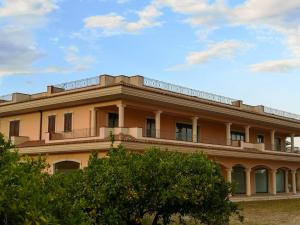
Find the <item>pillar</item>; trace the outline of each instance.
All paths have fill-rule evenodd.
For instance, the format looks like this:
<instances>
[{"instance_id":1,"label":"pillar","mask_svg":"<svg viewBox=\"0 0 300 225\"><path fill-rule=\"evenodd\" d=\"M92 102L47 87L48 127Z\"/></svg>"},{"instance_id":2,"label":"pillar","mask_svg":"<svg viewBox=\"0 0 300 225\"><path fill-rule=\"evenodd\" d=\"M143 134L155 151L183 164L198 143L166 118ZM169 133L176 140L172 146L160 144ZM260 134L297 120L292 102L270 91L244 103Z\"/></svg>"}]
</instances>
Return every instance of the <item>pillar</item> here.
<instances>
[{"instance_id":1,"label":"pillar","mask_svg":"<svg viewBox=\"0 0 300 225\"><path fill-rule=\"evenodd\" d=\"M119 116L118 121L119 125L118 123L118 127L122 128L123 126L124 128L124 112L126 105L122 104L118 104L120 105L117 105L118 109L118 116Z\"/></svg>"},{"instance_id":2,"label":"pillar","mask_svg":"<svg viewBox=\"0 0 300 225\"><path fill-rule=\"evenodd\" d=\"M193 135L193 142L196 142L194 143L198 142L198 134L197 130L198 122L198 117L193 117L193 125L192 129Z\"/></svg>"},{"instance_id":3,"label":"pillar","mask_svg":"<svg viewBox=\"0 0 300 225\"><path fill-rule=\"evenodd\" d=\"M272 178L272 188L271 193L274 195L276 195L277 192L276 187L276 174L277 170L271 170Z\"/></svg>"},{"instance_id":4,"label":"pillar","mask_svg":"<svg viewBox=\"0 0 300 225\"><path fill-rule=\"evenodd\" d=\"M251 168L246 168L246 194L247 196L251 196Z\"/></svg>"},{"instance_id":5,"label":"pillar","mask_svg":"<svg viewBox=\"0 0 300 225\"><path fill-rule=\"evenodd\" d=\"M271 130L271 134L270 132L271 136L271 150L275 150L275 130Z\"/></svg>"},{"instance_id":6,"label":"pillar","mask_svg":"<svg viewBox=\"0 0 300 225\"><path fill-rule=\"evenodd\" d=\"M155 114L155 124L156 134L155 132L156 138L160 138L162 136L160 135L161 129L161 115L162 111L157 111Z\"/></svg>"},{"instance_id":7,"label":"pillar","mask_svg":"<svg viewBox=\"0 0 300 225\"><path fill-rule=\"evenodd\" d=\"M231 184L232 180L232 168L226 168L227 180L227 182L230 182Z\"/></svg>"},{"instance_id":8,"label":"pillar","mask_svg":"<svg viewBox=\"0 0 300 225\"><path fill-rule=\"evenodd\" d=\"M297 193L296 188L296 170L292 170L291 173L292 171L292 186L293 194L296 194Z\"/></svg>"},{"instance_id":9,"label":"pillar","mask_svg":"<svg viewBox=\"0 0 300 225\"><path fill-rule=\"evenodd\" d=\"M226 123L226 143L227 145L231 145L231 127L232 123Z\"/></svg>"},{"instance_id":10,"label":"pillar","mask_svg":"<svg viewBox=\"0 0 300 225\"><path fill-rule=\"evenodd\" d=\"M295 150L295 140L294 137L295 139L295 134L291 134L291 152L294 152Z\"/></svg>"},{"instance_id":11,"label":"pillar","mask_svg":"<svg viewBox=\"0 0 300 225\"><path fill-rule=\"evenodd\" d=\"M288 193L289 193L289 181L288 183L289 176L289 172L287 169L285 172L285 192Z\"/></svg>"},{"instance_id":12,"label":"pillar","mask_svg":"<svg viewBox=\"0 0 300 225\"><path fill-rule=\"evenodd\" d=\"M96 114L97 112L95 108L93 108L89 111L91 112L90 127L91 136L96 136L96 127L97 129L96 122Z\"/></svg>"},{"instance_id":13,"label":"pillar","mask_svg":"<svg viewBox=\"0 0 300 225\"><path fill-rule=\"evenodd\" d=\"M245 142L248 143L250 142L250 126L248 125L246 126L245 127Z\"/></svg>"}]
</instances>

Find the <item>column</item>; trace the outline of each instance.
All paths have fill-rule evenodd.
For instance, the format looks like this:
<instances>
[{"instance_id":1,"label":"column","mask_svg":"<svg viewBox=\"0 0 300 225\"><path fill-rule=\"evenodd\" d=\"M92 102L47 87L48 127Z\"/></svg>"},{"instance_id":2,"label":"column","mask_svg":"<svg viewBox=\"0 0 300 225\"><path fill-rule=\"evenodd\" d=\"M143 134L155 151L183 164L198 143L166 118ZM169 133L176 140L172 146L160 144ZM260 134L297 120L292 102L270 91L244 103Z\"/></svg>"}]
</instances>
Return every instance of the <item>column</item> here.
<instances>
[{"instance_id":1,"label":"column","mask_svg":"<svg viewBox=\"0 0 300 225\"><path fill-rule=\"evenodd\" d=\"M227 180L227 182L230 182L231 184L232 180L232 168L226 168Z\"/></svg>"},{"instance_id":2,"label":"column","mask_svg":"<svg viewBox=\"0 0 300 225\"><path fill-rule=\"evenodd\" d=\"M248 125L246 126L245 127L245 142L248 143L250 142L250 126Z\"/></svg>"},{"instance_id":3,"label":"column","mask_svg":"<svg viewBox=\"0 0 300 225\"><path fill-rule=\"evenodd\" d=\"M289 172L287 169L285 172L285 192L288 193L289 193L289 184L288 180Z\"/></svg>"},{"instance_id":4,"label":"column","mask_svg":"<svg viewBox=\"0 0 300 225\"><path fill-rule=\"evenodd\" d=\"M91 117L90 122L90 132L91 136L96 136L96 127L97 129L96 122L97 124L96 119L96 114L97 112L95 108L92 108L90 111L91 115L90 113Z\"/></svg>"},{"instance_id":5,"label":"column","mask_svg":"<svg viewBox=\"0 0 300 225\"><path fill-rule=\"evenodd\" d=\"M271 136L271 150L275 150L275 130L271 130L271 134L270 132Z\"/></svg>"},{"instance_id":6,"label":"column","mask_svg":"<svg viewBox=\"0 0 300 225\"><path fill-rule=\"evenodd\" d=\"M272 188L271 193L274 195L276 195L277 192L276 187L276 174L277 170L271 170L272 178Z\"/></svg>"},{"instance_id":7,"label":"column","mask_svg":"<svg viewBox=\"0 0 300 225\"><path fill-rule=\"evenodd\" d=\"M295 150L295 140L294 137L295 139L295 134L291 134L291 152L294 152Z\"/></svg>"},{"instance_id":8,"label":"column","mask_svg":"<svg viewBox=\"0 0 300 225\"><path fill-rule=\"evenodd\" d=\"M247 196L251 196L251 168L246 168L246 194Z\"/></svg>"},{"instance_id":9,"label":"column","mask_svg":"<svg viewBox=\"0 0 300 225\"><path fill-rule=\"evenodd\" d=\"M226 143L227 145L231 145L231 127L232 123L226 123Z\"/></svg>"},{"instance_id":10,"label":"column","mask_svg":"<svg viewBox=\"0 0 300 225\"><path fill-rule=\"evenodd\" d=\"M196 142L194 143L198 142L198 134L197 130L198 122L198 117L193 117L193 125L192 129L193 135L193 142Z\"/></svg>"},{"instance_id":11,"label":"column","mask_svg":"<svg viewBox=\"0 0 300 225\"><path fill-rule=\"evenodd\" d=\"M120 128L124 127L124 112L126 105L122 104L118 104L120 105L117 105L118 109L118 114L119 118L118 119L118 124L119 122L118 127Z\"/></svg>"},{"instance_id":12,"label":"column","mask_svg":"<svg viewBox=\"0 0 300 225\"><path fill-rule=\"evenodd\" d=\"M155 132L156 138L160 138L161 134L160 136L161 126L161 115L162 111L157 111L155 114L155 124L156 134Z\"/></svg>"},{"instance_id":13,"label":"column","mask_svg":"<svg viewBox=\"0 0 300 225\"><path fill-rule=\"evenodd\" d=\"M297 193L296 188L296 170L292 170L291 173L292 171L292 186L293 194L296 194Z\"/></svg>"}]
</instances>

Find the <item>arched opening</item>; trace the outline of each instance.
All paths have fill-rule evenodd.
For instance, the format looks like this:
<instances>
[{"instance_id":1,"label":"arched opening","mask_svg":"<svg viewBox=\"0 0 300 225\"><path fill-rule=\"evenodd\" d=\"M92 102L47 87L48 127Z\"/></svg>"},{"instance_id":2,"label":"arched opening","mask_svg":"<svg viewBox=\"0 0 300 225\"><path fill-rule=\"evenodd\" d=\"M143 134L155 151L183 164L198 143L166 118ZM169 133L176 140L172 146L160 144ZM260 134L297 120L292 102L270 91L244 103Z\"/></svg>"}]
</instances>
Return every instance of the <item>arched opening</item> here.
<instances>
[{"instance_id":1,"label":"arched opening","mask_svg":"<svg viewBox=\"0 0 300 225\"><path fill-rule=\"evenodd\" d=\"M285 170L281 169L278 169L276 173L276 191L277 193L281 193L285 192Z\"/></svg>"},{"instance_id":2,"label":"arched opening","mask_svg":"<svg viewBox=\"0 0 300 225\"><path fill-rule=\"evenodd\" d=\"M58 162L54 164L54 172L57 173L66 173L64 174L71 172L75 170L78 170L80 167L80 163L72 161L60 161L62 162Z\"/></svg>"},{"instance_id":3,"label":"arched opening","mask_svg":"<svg viewBox=\"0 0 300 225\"><path fill-rule=\"evenodd\" d=\"M234 185L234 194L245 194L246 192L246 179L245 168L239 165L232 167L232 181Z\"/></svg>"},{"instance_id":4,"label":"arched opening","mask_svg":"<svg viewBox=\"0 0 300 225\"><path fill-rule=\"evenodd\" d=\"M268 170L265 168L260 167L255 169L255 183L256 193L268 193Z\"/></svg>"}]
</instances>

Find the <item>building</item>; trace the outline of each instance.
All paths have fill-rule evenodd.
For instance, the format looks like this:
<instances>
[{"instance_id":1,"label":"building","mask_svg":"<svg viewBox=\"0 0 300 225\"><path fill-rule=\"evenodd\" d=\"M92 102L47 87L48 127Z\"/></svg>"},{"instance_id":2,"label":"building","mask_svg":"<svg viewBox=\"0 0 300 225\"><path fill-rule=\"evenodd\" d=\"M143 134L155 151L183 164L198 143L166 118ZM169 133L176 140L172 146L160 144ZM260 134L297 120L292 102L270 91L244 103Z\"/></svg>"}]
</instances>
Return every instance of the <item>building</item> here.
<instances>
[{"instance_id":1,"label":"building","mask_svg":"<svg viewBox=\"0 0 300 225\"><path fill-rule=\"evenodd\" d=\"M66 171L87 166L88 161L91 151L97 150L104 156L110 146L109 135L111 131L116 135L116 144L122 144L128 149L141 151L152 146L187 153L202 150L212 159L218 162L221 166L223 174L228 181L235 180L238 184L235 193L250 196L260 193L293 195L300 191L300 154L299 149L295 147L295 137L300 136L300 116L262 106L253 106L247 105L240 101L163 82L139 76L116 76L102 75L96 77L47 87L47 92L29 95L17 93L0 98L0 132L10 139L18 146L20 153L34 156L40 154L45 155L51 167L48 172ZM287 137L290 142L286 143Z\"/></svg>"}]
</instances>

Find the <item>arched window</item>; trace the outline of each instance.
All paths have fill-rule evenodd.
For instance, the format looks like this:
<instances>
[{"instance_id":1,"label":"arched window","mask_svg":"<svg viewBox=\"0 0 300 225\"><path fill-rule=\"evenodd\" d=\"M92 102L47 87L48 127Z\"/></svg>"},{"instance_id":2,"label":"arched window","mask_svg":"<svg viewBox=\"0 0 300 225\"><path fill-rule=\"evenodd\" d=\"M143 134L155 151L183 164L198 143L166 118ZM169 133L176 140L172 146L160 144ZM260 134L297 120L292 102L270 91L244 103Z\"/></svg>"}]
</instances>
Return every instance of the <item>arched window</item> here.
<instances>
[{"instance_id":1,"label":"arched window","mask_svg":"<svg viewBox=\"0 0 300 225\"><path fill-rule=\"evenodd\" d=\"M246 192L246 186L245 169L243 167L239 166L234 166L232 172L232 181L235 186L234 191L235 194L245 194Z\"/></svg>"},{"instance_id":2,"label":"arched window","mask_svg":"<svg viewBox=\"0 0 300 225\"><path fill-rule=\"evenodd\" d=\"M276 173L276 190L278 193L286 191L285 190L285 171L282 169L278 169Z\"/></svg>"},{"instance_id":3,"label":"arched window","mask_svg":"<svg viewBox=\"0 0 300 225\"><path fill-rule=\"evenodd\" d=\"M255 171L255 177L256 193L268 193L268 170L264 168L257 168Z\"/></svg>"},{"instance_id":4,"label":"arched window","mask_svg":"<svg viewBox=\"0 0 300 225\"><path fill-rule=\"evenodd\" d=\"M77 170L80 168L80 163L72 161L60 161L62 162L55 163L54 166L54 172L57 173L68 173L72 171Z\"/></svg>"}]
</instances>

